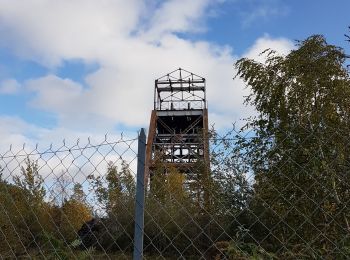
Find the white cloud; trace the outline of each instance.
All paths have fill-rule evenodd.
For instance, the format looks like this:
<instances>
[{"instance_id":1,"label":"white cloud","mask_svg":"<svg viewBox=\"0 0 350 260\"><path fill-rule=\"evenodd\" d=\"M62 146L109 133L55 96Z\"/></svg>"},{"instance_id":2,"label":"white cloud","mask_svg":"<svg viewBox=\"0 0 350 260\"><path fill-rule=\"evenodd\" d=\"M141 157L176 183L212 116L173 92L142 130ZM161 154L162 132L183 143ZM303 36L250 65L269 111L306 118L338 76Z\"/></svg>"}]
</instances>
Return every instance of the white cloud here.
<instances>
[{"instance_id":1,"label":"white cloud","mask_svg":"<svg viewBox=\"0 0 350 260\"><path fill-rule=\"evenodd\" d=\"M0 82L0 94L17 94L20 89L21 86L19 82L15 79L7 79Z\"/></svg>"},{"instance_id":2,"label":"white cloud","mask_svg":"<svg viewBox=\"0 0 350 260\"><path fill-rule=\"evenodd\" d=\"M0 116L0 166L3 170L3 178L12 181L13 176L20 174L20 167L25 166L25 161L27 157L38 162L40 174L44 179L47 188L51 187L57 176L65 173L75 182L87 182L86 176L90 174L105 175L108 162L111 161L120 166L122 158L130 165L130 169L135 173L136 171L137 137L136 133L129 134L129 138L124 138L119 135L109 135L105 136L97 133L78 132L70 129L59 128L50 130L38 127L19 118L13 117Z\"/></svg>"},{"instance_id":3,"label":"white cloud","mask_svg":"<svg viewBox=\"0 0 350 260\"><path fill-rule=\"evenodd\" d=\"M189 1L185 0L172 0L168 1L164 1L160 8L156 9L149 23L149 31L146 33L152 36L156 36L162 35L166 33L177 32L196 32L204 30L203 24L201 22L205 11L211 1L207 0L193 0Z\"/></svg>"},{"instance_id":4,"label":"white cloud","mask_svg":"<svg viewBox=\"0 0 350 260\"><path fill-rule=\"evenodd\" d=\"M25 83L27 90L33 91L37 93L37 96L32 100L31 104L36 107L58 113L70 113L74 108L74 104L82 93L82 86L79 84L69 79L62 79L54 75L49 75L44 77L33 80L30 80Z\"/></svg>"},{"instance_id":5,"label":"white cloud","mask_svg":"<svg viewBox=\"0 0 350 260\"><path fill-rule=\"evenodd\" d=\"M0 46L5 46L24 59L30 59L53 70L47 76L26 80L20 84L14 79L5 80L0 85L0 94L16 94L21 89L32 94L30 107L52 113L57 116L57 126L51 129L38 126L16 117L0 116L0 156L4 154L10 155L19 151L24 155L33 150L44 151L50 148L53 151L63 147L84 147L88 142L98 144L104 141L106 132L115 133L115 125L120 125L119 132L126 126L147 128L153 103L153 91L155 79L179 67L189 70L207 79L207 97L209 104L209 122L219 128L231 128L233 123L254 113L253 108L243 106L243 98L250 93L240 79L233 80L235 73L233 65L237 57L230 46L217 45L207 41L193 41L179 37L178 32L196 33L205 31L205 11L220 0L166 1L149 0L156 4L150 7L142 0L117 1L113 0L96 1L92 0L39 0L13 1L0 0ZM52 182L53 175L65 170L72 174L77 173L76 180L85 180L84 175L96 171L101 174L105 173L107 160L118 160L118 154L124 154L124 159L131 163L131 169L136 170L135 160L136 142L115 145L116 152L101 151L102 155L93 150L83 155L79 151L74 155L47 156L42 158L40 162L43 173ZM100 66L96 71L85 75L84 82L77 82L72 79L58 77L54 72L57 67L72 59L78 59L85 63L95 62ZM264 61L259 53L267 48L272 48L283 54L288 53L292 47L291 41L282 38L276 39L265 36L256 41L243 56ZM120 136L111 134L107 140L113 142L120 140ZM124 133L127 139L136 137L135 131ZM18 167L18 161L13 161L11 167ZM23 150L23 143L27 144Z\"/></svg>"},{"instance_id":6,"label":"white cloud","mask_svg":"<svg viewBox=\"0 0 350 260\"><path fill-rule=\"evenodd\" d=\"M51 129L37 126L18 117L8 116L0 116L0 155L4 155L12 147L13 152L18 152L23 148L23 144L25 144L25 149L27 153L37 148L40 151L44 151L51 147L55 150L65 145L68 148L75 146L83 147L89 143L98 144L105 142L115 142L124 139L133 139L137 138L136 132L127 132L124 134L106 133L89 129L78 131L74 129L59 127Z\"/></svg>"},{"instance_id":7,"label":"white cloud","mask_svg":"<svg viewBox=\"0 0 350 260\"><path fill-rule=\"evenodd\" d=\"M262 54L265 50L270 49L275 51L279 54L282 55L286 55L294 48L294 44L288 39L284 38L272 38L268 35L264 35L264 36L256 40L256 42L241 56L245 57L256 60L256 61L264 63L266 59L266 54Z\"/></svg>"},{"instance_id":8,"label":"white cloud","mask_svg":"<svg viewBox=\"0 0 350 260\"><path fill-rule=\"evenodd\" d=\"M34 136L41 135L47 131L32 124L30 124L21 119L17 117L5 116L0 116L0 137L1 143L0 150L0 154L4 154L7 150L8 152L11 146L15 151L20 150L23 146L23 144L27 144L31 147L35 146L35 138L31 138Z\"/></svg>"},{"instance_id":9,"label":"white cloud","mask_svg":"<svg viewBox=\"0 0 350 260\"><path fill-rule=\"evenodd\" d=\"M0 0L0 31L3 36L0 40L0 44L12 49L16 54L24 58L30 59L50 68L55 68L65 60L78 59L84 62L96 62L99 66L98 70L85 76L85 83L62 78L52 74L24 82L25 89L36 94L30 104L35 107L58 115L58 129L76 129L87 132L91 129L98 129L104 132L112 129L113 125L119 124L134 127L147 126L153 103L153 88L155 79L179 67L189 70L206 78L209 108L213 118L210 122L218 121L220 126L226 126L248 115L252 110L243 106L243 97L249 93L241 80L232 80L235 74L233 66L236 57L229 46L218 45L205 41L193 41L179 37L177 32L189 32L193 33L203 30L206 10L213 5L213 1L203 0L186 1L180 0L159 1L151 8L142 0L120 1L67 0L57 1L42 0L10 1ZM291 47L291 43L285 39L273 39L266 36L257 41L246 54L250 57L259 59L261 48L270 47L286 53Z\"/></svg>"},{"instance_id":10,"label":"white cloud","mask_svg":"<svg viewBox=\"0 0 350 260\"><path fill-rule=\"evenodd\" d=\"M0 42L3 45L13 49L17 55L40 62L47 66L56 66L60 64L63 59L81 58L87 60L94 60L99 58L101 51L110 44L114 45L115 40L126 37L136 28L144 3L140 0L106 0L102 1L88 0L77 0L73 1L67 0L56 1L48 0L36 1L38 0L18 1L14 1L0 0L0 31L2 36Z\"/></svg>"}]
</instances>

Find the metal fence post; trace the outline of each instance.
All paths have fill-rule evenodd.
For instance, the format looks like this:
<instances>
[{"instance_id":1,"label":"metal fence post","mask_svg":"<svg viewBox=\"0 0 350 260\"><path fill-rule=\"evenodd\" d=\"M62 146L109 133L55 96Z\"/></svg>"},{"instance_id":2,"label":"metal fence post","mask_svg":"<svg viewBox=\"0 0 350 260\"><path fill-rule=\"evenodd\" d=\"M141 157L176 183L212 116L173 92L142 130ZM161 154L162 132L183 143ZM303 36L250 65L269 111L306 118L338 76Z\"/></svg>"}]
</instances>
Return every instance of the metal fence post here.
<instances>
[{"instance_id":1,"label":"metal fence post","mask_svg":"<svg viewBox=\"0 0 350 260\"><path fill-rule=\"evenodd\" d=\"M143 257L143 248L144 226L144 212L145 190L144 182L145 162L146 138L145 132L144 128L141 128L140 134L138 138L138 150L137 173L136 193L135 210L135 218L134 241L134 245L133 260L141 260Z\"/></svg>"}]
</instances>

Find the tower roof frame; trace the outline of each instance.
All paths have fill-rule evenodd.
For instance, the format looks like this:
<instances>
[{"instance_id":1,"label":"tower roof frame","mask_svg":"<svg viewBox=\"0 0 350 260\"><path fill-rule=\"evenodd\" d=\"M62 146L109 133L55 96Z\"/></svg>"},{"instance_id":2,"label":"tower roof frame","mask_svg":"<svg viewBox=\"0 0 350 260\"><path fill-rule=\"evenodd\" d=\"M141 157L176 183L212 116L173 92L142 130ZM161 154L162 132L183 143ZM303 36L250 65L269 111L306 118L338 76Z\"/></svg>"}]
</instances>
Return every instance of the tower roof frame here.
<instances>
[{"instance_id":1,"label":"tower roof frame","mask_svg":"<svg viewBox=\"0 0 350 260\"><path fill-rule=\"evenodd\" d=\"M206 102L206 82L205 78L184 69L179 68L155 80L154 97L154 110L179 110L202 109L206 109L207 105Z\"/></svg>"}]
</instances>

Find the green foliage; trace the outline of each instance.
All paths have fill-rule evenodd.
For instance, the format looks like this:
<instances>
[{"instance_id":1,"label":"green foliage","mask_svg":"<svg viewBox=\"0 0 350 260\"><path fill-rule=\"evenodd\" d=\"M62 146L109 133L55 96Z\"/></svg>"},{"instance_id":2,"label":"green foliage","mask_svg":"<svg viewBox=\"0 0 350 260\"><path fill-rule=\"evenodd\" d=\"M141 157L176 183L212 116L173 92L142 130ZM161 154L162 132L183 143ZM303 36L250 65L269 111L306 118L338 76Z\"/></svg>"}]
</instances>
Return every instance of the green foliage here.
<instances>
[{"instance_id":1,"label":"green foliage","mask_svg":"<svg viewBox=\"0 0 350 260\"><path fill-rule=\"evenodd\" d=\"M277 259L279 258L275 255L271 253L267 252L261 247L253 243L240 243L228 242L230 243L225 243L223 247L218 246L221 250L221 254L225 256L225 258L229 259L256 260L270 260Z\"/></svg>"},{"instance_id":2,"label":"green foliage","mask_svg":"<svg viewBox=\"0 0 350 260\"><path fill-rule=\"evenodd\" d=\"M53 227L52 233L54 234L56 238L59 238L68 245L71 242L75 240L78 236L77 232L81 227L84 223L92 218L92 213L85 200L86 196L80 183L75 183L71 191L68 187L71 185L71 180L62 174L55 179L54 191L53 194L54 196L52 200L54 202L50 206L49 212L50 216L50 221Z\"/></svg>"},{"instance_id":3,"label":"green foliage","mask_svg":"<svg viewBox=\"0 0 350 260\"><path fill-rule=\"evenodd\" d=\"M65 242L62 240L56 238L56 237L49 233L44 232L42 235L41 239L42 243L41 249L45 255L48 259L62 259L64 260L69 259L73 256L73 252L71 248L67 246Z\"/></svg>"},{"instance_id":4,"label":"green foliage","mask_svg":"<svg viewBox=\"0 0 350 260\"><path fill-rule=\"evenodd\" d=\"M22 214L28 213L27 207L24 199L25 197L24 191L13 185L1 182L0 185L0 230L1 228L0 237L0 255L4 257L14 257L19 254L24 254L26 251L26 247L30 242L33 237L29 236L25 226L25 219L23 219Z\"/></svg>"},{"instance_id":5,"label":"green foliage","mask_svg":"<svg viewBox=\"0 0 350 260\"><path fill-rule=\"evenodd\" d=\"M94 235L100 245L108 251L125 250L131 250L134 227L134 211L135 189L136 187L134 178L128 164L124 161L122 161L120 171L111 161L108 165L105 177L92 175L88 176L92 183L92 188L95 192L97 200L106 213L106 219L99 230Z\"/></svg>"},{"instance_id":6,"label":"green foliage","mask_svg":"<svg viewBox=\"0 0 350 260\"><path fill-rule=\"evenodd\" d=\"M40 175L38 171L38 166L37 162L33 161L31 161L28 157L25 162L26 163L26 167L21 166L21 175L19 176L14 176L13 180L16 185L20 188L27 191L29 194L28 202L33 203L33 206L38 206L42 203L46 193L44 188L43 185L43 179Z\"/></svg>"},{"instance_id":7,"label":"green foliage","mask_svg":"<svg viewBox=\"0 0 350 260\"><path fill-rule=\"evenodd\" d=\"M317 249L324 249L322 254L315 253L319 257L324 256L323 252L334 252L333 258L340 255L336 253L337 245L332 241L340 241L350 230L348 218L350 214L348 185L350 176L350 156L348 142L350 138L350 82L348 73L344 67L345 56L343 50L338 47L328 44L322 36L316 35L298 43L298 48L285 57L279 56L272 51L267 51L267 59L265 65L245 58L236 63L237 73L247 84L253 92L245 101L255 107L258 112L257 116L249 119L245 129L252 129L257 137L240 141L241 148L247 152L247 159L255 175L254 196L251 205L256 218L256 223L252 228L255 232L256 239L265 239L263 244L272 250L289 251L294 252L297 245L305 244L305 251L321 252Z\"/></svg>"},{"instance_id":8,"label":"green foliage","mask_svg":"<svg viewBox=\"0 0 350 260\"><path fill-rule=\"evenodd\" d=\"M43 187L43 180L38 171L38 165L27 158L25 162L27 167L21 167L21 175L14 177L14 184L9 183L2 181L0 184L0 198L1 202L0 213L0 229L1 238L0 255L7 256L10 252L13 256L17 256L28 253L31 249L39 246L40 234L43 230L50 230L49 215L48 216L49 206L44 202L45 190Z\"/></svg>"},{"instance_id":9,"label":"green foliage","mask_svg":"<svg viewBox=\"0 0 350 260\"><path fill-rule=\"evenodd\" d=\"M77 232L85 222L90 220L92 217L91 211L86 204L81 202L74 199L69 199L64 202L62 206L52 206L50 210L50 217L53 228L52 233L55 234L56 238L60 238L63 241L68 244L76 239L78 236Z\"/></svg>"},{"instance_id":10,"label":"green foliage","mask_svg":"<svg viewBox=\"0 0 350 260\"><path fill-rule=\"evenodd\" d=\"M230 132L222 140L214 130L210 134L214 149L210 154L210 163L199 160L189 168L178 168L165 163L160 157L153 166L150 186L146 194L145 229L144 246L147 259L174 258L198 259L199 254L208 259L348 259L350 255L350 188L350 78L344 66L345 56L342 49L328 44L322 36L316 35L298 43L296 49L286 56L280 56L270 49L265 52L267 62L261 63L248 59L241 59L236 63L237 75L245 81L252 91L245 101L257 109L256 117L247 118L247 123L239 133ZM43 177L39 173L39 164L27 158L19 174L13 178L13 183L3 179L3 171L0 166L0 258L18 258L29 255L34 259L83 259L98 258L130 259L133 243L134 221L135 179L127 163L123 160L119 168L113 163L108 164L105 175L87 176L97 203L94 207L103 211L92 220L92 210L86 203L93 195L86 196L82 184L75 183L61 175L56 179L55 196L50 202L46 196ZM78 237L77 233L84 223L87 237Z\"/></svg>"},{"instance_id":11,"label":"green foliage","mask_svg":"<svg viewBox=\"0 0 350 260\"><path fill-rule=\"evenodd\" d=\"M45 232L41 235L41 245L40 252L31 252L31 258L38 259L44 258L45 259L58 259L63 260L76 259L80 260L91 259L95 252L95 248L89 248L83 251L77 249L78 241L73 241L76 243L67 244L62 240L56 237L49 233Z\"/></svg>"},{"instance_id":12,"label":"green foliage","mask_svg":"<svg viewBox=\"0 0 350 260\"><path fill-rule=\"evenodd\" d=\"M112 162L109 162L105 179L105 182L102 176L97 176L89 175L88 177L91 181L93 185L93 190L96 194L97 200L100 204L106 211L110 213L114 211L122 210L126 206L132 207L133 199L135 195L135 182L132 174L127 163L123 160L122 165L120 172L117 168Z\"/></svg>"},{"instance_id":13,"label":"green foliage","mask_svg":"<svg viewBox=\"0 0 350 260\"><path fill-rule=\"evenodd\" d=\"M2 183L6 182L3 178L3 169L0 164L0 183Z\"/></svg>"},{"instance_id":14,"label":"green foliage","mask_svg":"<svg viewBox=\"0 0 350 260\"><path fill-rule=\"evenodd\" d=\"M46 192L43 179L39 172L40 168L37 163L27 158L25 161L25 167L20 167L20 174L13 178L14 182L10 183L3 180L0 181L0 256L7 258L17 258L23 256L32 256L36 258L63 259L71 259L73 255L67 256L73 252L68 250L68 242L77 238L77 232L83 223L91 218L91 214L90 210L84 202L76 200L84 196L81 186L76 185L73 193L72 198L64 200L63 204L55 205L46 201L45 196Z\"/></svg>"},{"instance_id":15,"label":"green foliage","mask_svg":"<svg viewBox=\"0 0 350 260\"><path fill-rule=\"evenodd\" d=\"M149 191L146 198L145 223L145 247L150 255L161 251L163 256L171 257L180 254L187 259L195 259L204 252L207 258L211 260L214 253L210 249L213 245L213 241L228 240L235 235L238 227L237 222L243 218L242 210L247 204L248 195L242 195L250 193L245 188L249 186L242 170L236 171L239 167L237 158L232 149L227 149L231 144L222 145L214 135L212 145L218 146L215 153L211 154L212 170L208 170L207 166L202 160L198 160L191 168L180 169L165 163L160 159L156 161L153 167Z\"/></svg>"},{"instance_id":16,"label":"green foliage","mask_svg":"<svg viewBox=\"0 0 350 260\"><path fill-rule=\"evenodd\" d=\"M86 199L86 196L83 190L83 188L81 184L79 183L75 183L73 187L73 193L71 197L71 200L73 200L83 203L85 203Z\"/></svg>"}]
</instances>

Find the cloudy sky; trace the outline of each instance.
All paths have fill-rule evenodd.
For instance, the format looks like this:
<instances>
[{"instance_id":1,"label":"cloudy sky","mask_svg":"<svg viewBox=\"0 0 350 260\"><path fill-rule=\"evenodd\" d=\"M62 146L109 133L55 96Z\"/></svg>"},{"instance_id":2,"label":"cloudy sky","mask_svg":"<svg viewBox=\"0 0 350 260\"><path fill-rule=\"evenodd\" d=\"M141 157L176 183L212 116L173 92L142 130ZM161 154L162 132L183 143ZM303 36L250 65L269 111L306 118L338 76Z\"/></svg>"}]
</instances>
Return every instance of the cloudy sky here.
<instances>
[{"instance_id":1,"label":"cloudy sky","mask_svg":"<svg viewBox=\"0 0 350 260\"><path fill-rule=\"evenodd\" d=\"M26 143L49 143L58 140L102 136L106 133L115 134L122 132L134 136L140 127L148 127L150 114L153 104L153 88L155 79L179 67L186 69L207 78L210 123L221 129L227 127L252 113L252 109L242 106L243 98L248 92L241 81L232 79L235 74L233 66L235 60L245 56L260 59L259 53L267 48L275 49L283 55L293 48L295 39L304 39L313 34L324 34L329 42L349 49L344 36L349 24L350 0L197 0L54 0L0 0L0 137L2 145Z\"/></svg>"}]
</instances>

